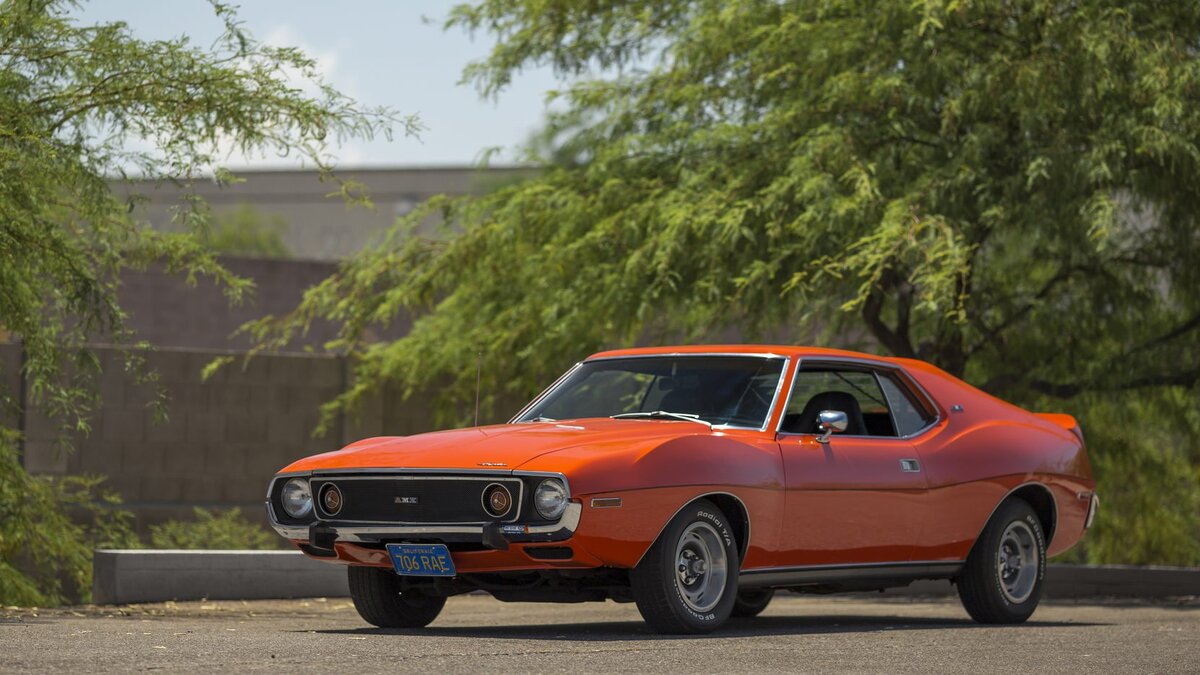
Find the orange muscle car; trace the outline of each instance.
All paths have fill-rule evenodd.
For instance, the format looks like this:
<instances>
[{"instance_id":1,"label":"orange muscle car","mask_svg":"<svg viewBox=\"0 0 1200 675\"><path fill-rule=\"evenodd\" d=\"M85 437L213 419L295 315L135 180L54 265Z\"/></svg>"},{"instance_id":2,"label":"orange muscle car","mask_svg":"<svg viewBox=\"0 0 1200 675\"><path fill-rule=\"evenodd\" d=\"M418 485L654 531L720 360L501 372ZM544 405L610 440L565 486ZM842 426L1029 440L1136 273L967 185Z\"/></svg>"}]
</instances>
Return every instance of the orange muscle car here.
<instances>
[{"instance_id":1,"label":"orange muscle car","mask_svg":"<svg viewBox=\"0 0 1200 675\"><path fill-rule=\"evenodd\" d=\"M825 349L779 346L691 346L612 351L593 355L572 368L506 424L355 442L344 449L299 460L282 470L269 485L267 509L275 529L309 556L346 565L353 602L365 621L381 627L424 627L438 615L448 596L481 589L504 601L633 601L654 630L681 633L711 631L731 616L753 617L765 608L776 590L823 593L900 587L918 579L952 579L969 614L980 622L1008 623L1024 621L1040 601L1045 560L1073 546L1092 522L1098 503L1080 428L1069 415L1030 413L994 398L924 362Z\"/></svg>"}]
</instances>

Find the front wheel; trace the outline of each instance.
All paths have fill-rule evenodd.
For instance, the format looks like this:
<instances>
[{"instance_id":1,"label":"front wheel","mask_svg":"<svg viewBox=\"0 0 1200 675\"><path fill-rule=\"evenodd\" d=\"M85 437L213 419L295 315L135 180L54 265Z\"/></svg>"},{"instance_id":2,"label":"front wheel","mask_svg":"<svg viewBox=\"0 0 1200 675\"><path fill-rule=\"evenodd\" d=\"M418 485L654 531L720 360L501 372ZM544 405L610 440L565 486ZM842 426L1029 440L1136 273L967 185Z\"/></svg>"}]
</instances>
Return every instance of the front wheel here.
<instances>
[{"instance_id":1,"label":"front wheel","mask_svg":"<svg viewBox=\"0 0 1200 675\"><path fill-rule=\"evenodd\" d=\"M402 590L400 577L389 569L373 567L349 566L348 571L348 583L354 606L362 618L369 623L382 628L417 628L426 626L438 616L447 601L444 597L427 595L418 591Z\"/></svg>"},{"instance_id":2,"label":"front wheel","mask_svg":"<svg viewBox=\"0 0 1200 675\"><path fill-rule=\"evenodd\" d=\"M1044 535L1040 521L1031 506L1021 499L1011 499L1000 506L973 547L957 581L958 591L963 605L973 619L981 623L1008 624L1024 622L1034 612L1041 598L1046 556Z\"/></svg>"},{"instance_id":3,"label":"front wheel","mask_svg":"<svg viewBox=\"0 0 1200 675\"><path fill-rule=\"evenodd\" d=\"M646 622L657 632L679 634L710 632L726 621L732 610L737 597L736 591L739 562L736 544L725 515L718 507L708 500L698 500L683 509L669 524L638 565L631 573L633 595L639 610Z\"/></svg>"}]
</instances>

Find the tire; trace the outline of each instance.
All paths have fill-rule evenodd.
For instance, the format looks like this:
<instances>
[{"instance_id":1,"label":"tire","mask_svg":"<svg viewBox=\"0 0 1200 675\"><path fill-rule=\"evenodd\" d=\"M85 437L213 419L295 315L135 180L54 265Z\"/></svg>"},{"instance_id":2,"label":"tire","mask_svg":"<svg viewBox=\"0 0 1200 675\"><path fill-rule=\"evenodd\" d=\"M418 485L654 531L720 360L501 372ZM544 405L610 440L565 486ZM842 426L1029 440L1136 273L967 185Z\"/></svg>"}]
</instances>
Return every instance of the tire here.
<instances>
[{"instance_id":1,"label":"tire","mask_svg":"<svg viewBox=\"0 0 1200 675\"><path fill-rule=\"evenodd\" d=\"M688 505L675 516L630 575L634 600L645 621L656 632L674 634L697 634L710 632L724 623L730 615L737 598L736 588L739 560L736 543L724 513L711 502L703 499Z\"/></svg>"},{"instance_id":2,"label":"tire","mask_svg":"<svg viewBox=\"0 0 1200 675\"><path fill-rule=\"evenodd\" d=\"M957 580L958 593L965 609L975 621L987 624L1012 624L1024 622L1035 610L1042 596L1046 554L1042 525L1032 507L1024 500L1013 498L1001 504L974 545Z\"/></svg>"},{"instance_id":3,"label":"tire","mask_svg":"<svg viewBox=\"0 0 1200 675\"><path fill-rule=\"evenodd\" d=\"M401 578L389 569L373 567L351 566L348 570L349 589L355 608L363 619L369 623L382 628L418 628L426 626L438 616L445 604L446 598L422 594L418 591L402 591Z\"/></svg>"},{"instance_id":4,"label":"tire","mask_svg":"<svg viewBox=\"0 0 1200 675\"><path fill-rule=\"evenodd\" d=\"M742 618L750 618L759 615L770 603L775 593L774 589L756 589L738 592L730 616Z\"/></svg>"}]
</instances>

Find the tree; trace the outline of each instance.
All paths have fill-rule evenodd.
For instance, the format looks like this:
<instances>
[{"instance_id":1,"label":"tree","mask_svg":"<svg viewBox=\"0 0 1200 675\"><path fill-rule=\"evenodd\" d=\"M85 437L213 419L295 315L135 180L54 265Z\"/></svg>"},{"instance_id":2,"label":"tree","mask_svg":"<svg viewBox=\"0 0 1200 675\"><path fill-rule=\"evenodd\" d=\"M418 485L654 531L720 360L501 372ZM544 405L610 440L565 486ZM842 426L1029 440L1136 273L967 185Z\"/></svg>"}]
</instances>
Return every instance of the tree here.
<instances>
[{"instance_id":1,"label":"tree","mask_svg":"<svg viewBox=\"0 0 1200 675\"><path fill-rule=\"evenodd\" d=\"M205 243L216 252L224 254L234 254L278 258L287 258L290 253L283 239L289 225L285 218L276 214L265 214L248 203L240 203L236 208L216 215L213 223L204 237Z\"/></svg>"},{"instance_id":2,"label":"tree","mask_svg":"<svg viewBox=\"0 0 1200 675\"><path fill-rule=\"evenodd\" d=\"M321 81L313 61L296 49L265 46L242 28L229 6L212 4L226 31L211 48L199 48L185 38L147 41L136 38L123 22L81 26L69 16L76 3L65 0L6 0L0 6L0 331L23 344L26 400L15 400L16 392L0 392L8 409L35 404L61 421L65 431L86 431L99 363L86 345L90 337L134 345L116 294L121 271L155 263L192 281L204 275L223 285L233 302L251 291L249 281L227 272L204 242L210 212L194 193L174 215L179 232L159 232L131 218L132 205L110 191L111 180L130 173L187 187L197 180L235 181L219 164L230 152L292 154L304 157L329 175L328 145L343 138L388 133L395 122L410 132L417 121L398 117L389 109L366 109ZM0 583L0 603L56 601L74 593L85 593L88 557L76 531L38 526L54 519L32 514L24 505L35 483L51 491L38 493L41 510L70 507L80 488L56 496L51 480L26 476L16 458L12 432L4 431L0 441ZM125 363L129 377L152 379L131 349ZM86 553L65 559L54 554L73 545ZM81 583L65 592L56 583L60 576ZM28 577L20 565L34 562L38 577ZM356 193L354 185L339 184L344 193ZM129 150L139 144L153 147L147 151Z\"/></svg>"},{"instance_id":3,"label":"tree","mask_svg":"<svg viewBox=\"0 0 1200 675\"><path fill-rule=\"evenodd\" d=\"M317 317L341 322L341 336L331 346L357 357L355 386L326 409L331 413L387 382L400 382L410 393L435 382L449 415L474 392L476 353L482 357L485 393L528 396L571 361L599 347L665 339L696 340L724 329L791 342L821 330L830 339L922 359L1018 402L1075 411L1092 431L1107 424L1086 414L1099 404L1152 395L1176 411L1197 408L1200 371L1200 238L1196 220L1200 191L1200 5L1142 0L835 0L800 2L678 0L665 3L488 0L455 8L447 26L489 31L499 38L491 54L465 72L485 95L496 95L525 67L550 64L565 80L547 135L559 139L542 176L482 197L435 200L400 223L385 245L363 252L308 294L294 313L249 325L262 348L280 345ZM367 328L404 312L418 316L409 336L390 343L366 344ZM455 235L416 237L410 226L431 213L439 213ZM1184 514L1182 533L1196 542L1200 516ZM1176 439L1197 439L1194 421L1172 426ZM1194 470L1182 489L1200 490ZM1200 561L1200 544L1181 555Z\"/></svg>"}]
</instances>

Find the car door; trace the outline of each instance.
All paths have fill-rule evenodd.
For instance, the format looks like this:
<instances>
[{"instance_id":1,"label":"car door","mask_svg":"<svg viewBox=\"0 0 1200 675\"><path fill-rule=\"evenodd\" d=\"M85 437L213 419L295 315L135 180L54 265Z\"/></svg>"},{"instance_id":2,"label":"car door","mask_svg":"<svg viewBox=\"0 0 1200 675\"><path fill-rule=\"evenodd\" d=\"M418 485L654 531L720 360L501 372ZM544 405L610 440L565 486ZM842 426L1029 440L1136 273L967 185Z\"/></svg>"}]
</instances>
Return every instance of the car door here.
<instances>
[{"instance_id":1,"label":"car door","mask_svg":"<svg viewBox=\"0 0 1200 675\"><path fill-rule=\"evenodd\" d=\"M833 361L804 361L795 376L778 433L786 483L785 510L781 535L781 564L785 566L855 565L911 561L920 528L919 516L927 485L913 446L896 433L896 424L876 371L868 365ZM846 408L851 423L845 433L833 434L827 443L818 442L815 413L839 407Z\"/></svg>"}]
</instances>

